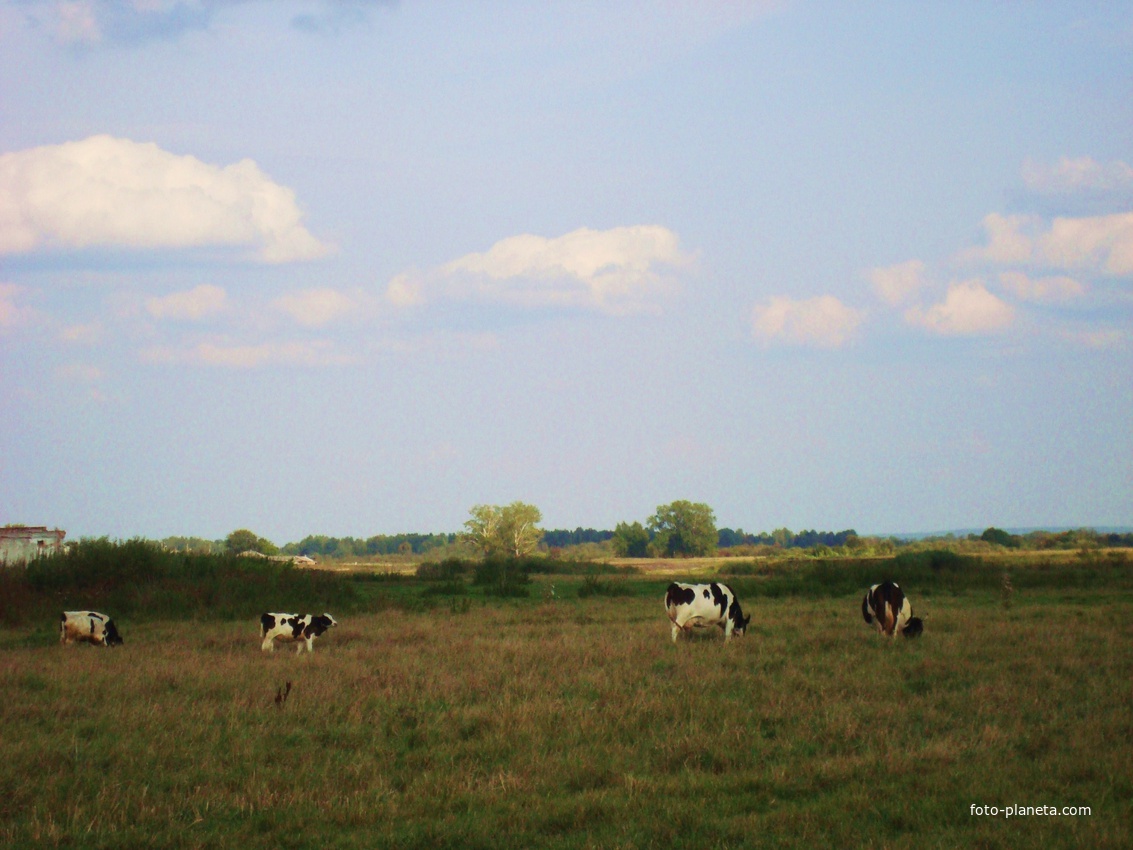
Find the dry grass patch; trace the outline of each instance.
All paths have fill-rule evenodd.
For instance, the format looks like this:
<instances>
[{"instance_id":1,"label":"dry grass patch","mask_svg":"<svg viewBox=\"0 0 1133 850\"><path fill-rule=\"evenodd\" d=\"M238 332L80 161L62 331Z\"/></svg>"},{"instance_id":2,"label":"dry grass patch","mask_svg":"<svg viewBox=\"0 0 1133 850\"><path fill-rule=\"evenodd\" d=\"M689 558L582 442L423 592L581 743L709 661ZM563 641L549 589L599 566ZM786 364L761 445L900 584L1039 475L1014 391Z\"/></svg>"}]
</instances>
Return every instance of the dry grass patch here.
<instances>
[{"instance_id":1,"label":"dry grass patch","mask_svg":"<svg viewBox=\"0 0 1133 850\"><path fill-rule=\"evenodd\" d=\"M256 622L197 625L156 622L134 626L119 650L48 646L9 650L1 655L0 844L87 847L710 847L831 845L1128 846L1133 782L1121 747L1133 730L1130 694L1133 655L1128 602L1096 593L1064 605L1020 599L1004 614L995 596L931 599L926 635L918 641L881 640L860 621L857 598L753 601L750 634L725 645L717 629L673 646L659 598L542 602L537 591L527 603L474 604L467 613L385 611L348 618L317 642L314 654L260 653ZM1000 820L970 816L969 804L1091 805L1092 817ZM287 681L293 686L282 705L274 699Z\"/></svg>"}]
</instances>

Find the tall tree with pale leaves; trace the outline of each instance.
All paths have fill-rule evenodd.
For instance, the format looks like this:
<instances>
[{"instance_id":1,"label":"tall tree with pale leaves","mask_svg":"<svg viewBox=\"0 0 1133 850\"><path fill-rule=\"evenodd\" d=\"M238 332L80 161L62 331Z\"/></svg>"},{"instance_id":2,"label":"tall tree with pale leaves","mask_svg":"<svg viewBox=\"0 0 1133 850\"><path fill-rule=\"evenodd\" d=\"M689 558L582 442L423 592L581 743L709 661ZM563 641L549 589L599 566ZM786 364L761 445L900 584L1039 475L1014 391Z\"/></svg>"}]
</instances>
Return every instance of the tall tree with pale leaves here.
<instances>
[{"instance_id":1,"label":"tall tree with pale leaves","mask_svg":"<svg viewBox=\"0 0 1133 850\"><path fill-rule=\"evenodd\" d=\"M487 555L502 555L517 557L529 554L536 549L543 535L543 530L537 526L542 520L541 512L536 506L517 501L505 506L477 505L470 509L471 518L464 523L466 539Z\"/></svg>"}]
</instances>

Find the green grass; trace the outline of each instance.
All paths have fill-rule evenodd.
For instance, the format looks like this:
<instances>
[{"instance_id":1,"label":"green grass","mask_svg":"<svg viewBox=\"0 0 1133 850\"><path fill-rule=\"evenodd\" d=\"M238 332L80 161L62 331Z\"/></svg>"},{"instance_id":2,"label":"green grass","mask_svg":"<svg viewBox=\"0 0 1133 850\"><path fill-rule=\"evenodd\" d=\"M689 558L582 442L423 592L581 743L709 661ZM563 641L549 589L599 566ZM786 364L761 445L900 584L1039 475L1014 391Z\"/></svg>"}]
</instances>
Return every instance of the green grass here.
<instances>
[{"instance_id":1,"label":"green grass","mask_svg":"<svg viewBox=\"0 0 1133 850\"><path fill-rule=\"evenodd\" d=\"M661 601L665 580L607 577L634 595L578 597L586 577L537 576L525 600L487 600L472 589L456 598L423 595L427 583L375 581L356 585L376 609L347 616L306 655L260 653L256 620L188 622L120 617L125 646L113 650L55 645L52 628L0 632L0 846L244 848L664 848L864 846L877 847L1126 847L1133 843L1133 776L1125 743L1133 737L1133 602L1120 575L1115 586L1029 589L1016 572L1011 607L1005 608L998 586L913 597L927 633L917 641L881 639L860 620L860 593L741 597L752 619L748 635L725 644L716 628L673 646ZM973 818L970 805L1089 805L1091 817ZM288 680L293 691L281 707L274 698Z\"/></svg>"}]
</instances>

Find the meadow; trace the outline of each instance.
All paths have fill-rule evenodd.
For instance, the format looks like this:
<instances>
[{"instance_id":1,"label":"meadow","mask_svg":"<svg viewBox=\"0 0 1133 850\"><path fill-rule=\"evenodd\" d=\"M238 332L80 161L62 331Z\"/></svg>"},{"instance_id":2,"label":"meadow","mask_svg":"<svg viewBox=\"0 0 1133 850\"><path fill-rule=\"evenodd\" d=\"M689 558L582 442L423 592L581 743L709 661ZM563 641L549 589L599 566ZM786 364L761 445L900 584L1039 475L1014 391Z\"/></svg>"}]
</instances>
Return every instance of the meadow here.
<instances>
[{"instance_id":1,"label":"meadow","mask_svg":"<svg viewBox=\"0 0 1133 850\"><path fill-rule=\"evenodd\" d=\"M1006 583L1002 564L904 563L904 584L927 628L920 640L884 640L861 621L859 582L885 565L874 563L802 567L738 564L731 582L752 619L748 634L725 644L716 628L673 645L661 601L668 578L622 571L531 576L524 597L490 597L465 578L355 577L337 628L318 640L314 654L260 653L256 618L117 615L126 644L115 649L57 645L54 620L0 626L0 846L111 848L705 848L851 846L874 847L1127 847L1133 845L1133 621L1133 570L1128 562L1015 564ZM1008 806L1089 806L1089 815L1002 817ZM971 806L998 806L1001 816L972 815Z\"/></svg>"}]
</instances>

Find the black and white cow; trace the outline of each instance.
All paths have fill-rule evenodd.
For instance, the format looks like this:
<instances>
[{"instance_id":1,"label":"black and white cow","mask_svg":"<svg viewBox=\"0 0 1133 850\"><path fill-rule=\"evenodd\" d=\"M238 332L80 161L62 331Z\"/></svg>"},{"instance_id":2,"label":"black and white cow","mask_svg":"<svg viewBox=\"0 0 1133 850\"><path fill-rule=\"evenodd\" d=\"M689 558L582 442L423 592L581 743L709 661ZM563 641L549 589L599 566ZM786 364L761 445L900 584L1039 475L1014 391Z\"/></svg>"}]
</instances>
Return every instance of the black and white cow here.
<instances>
[{"instance_id":1,"label":"black and white cow","mask_svg":"<svg viewBox=\"0 0 1133 850\"><path fill-rule=\"evenodd\" d=\"M726 642L733 633L745 634L750 617L744 617L737 597L728 586L720 583L700 584L687 584L674 582L668 587L665 600L666 611L672 624L672 638L675 643L681 631L688 633L695 627L719 626L724 631Z\"/></svg>"},{"instance_id":2,"label":"black and white cow","mask_svg":"<svg viewBox=\"0 0 1133 850\"><path fill-rule=\"evenodd\" d=\"M94 645L107 647L121 645L123 641L112 619L106 615L91 611L67 611L60 614L60 642L65 645L74 642L88 642Z\"/></svg>"},{"instance_id":3,"label":"black and white cow","mask_svg":"<svg viewBox=\"0 0 1133 850\"><path fill-rule=\"evenodd\" d=\"M304 642L309 653L313 651L313 639L338 624L330 614L314 615L310 614L300 615L284 613L263 613L260 619L261 627L262 651L274 651L274 640ZM300 642L296 653L302 653L304 644Z\"/></svg>"},{"instance_id":4,"label":"black and white cow","mask_svg":"<svg viewBox=\"0 0 1133 850\"><path fill-rule=\"evenodd\" d=\"M923 632L923 620L912 616L911 604L899 586L890 580L878 584L873 585L863 598L862 605L863 618L867 624L874 624L879 632L894 638L899 633L907 637L916 637Z\"/></svg>"}]
</instances>

